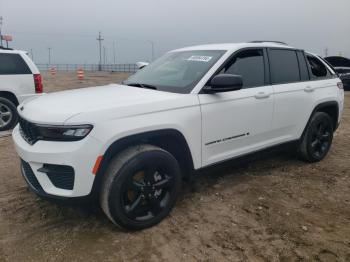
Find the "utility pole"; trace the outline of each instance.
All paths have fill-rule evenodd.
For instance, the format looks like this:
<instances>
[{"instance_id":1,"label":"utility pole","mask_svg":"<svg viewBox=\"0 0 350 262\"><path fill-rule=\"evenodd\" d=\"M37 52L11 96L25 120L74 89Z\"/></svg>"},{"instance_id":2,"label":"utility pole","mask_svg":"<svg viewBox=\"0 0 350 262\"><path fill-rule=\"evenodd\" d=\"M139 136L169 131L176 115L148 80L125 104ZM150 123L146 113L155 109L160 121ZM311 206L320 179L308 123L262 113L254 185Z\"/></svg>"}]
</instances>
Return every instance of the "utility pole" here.
<instances>
[{"instance_id":1,"label":"utility pole","mask_svg":"<svg viewBox=\"0 0 350 262\"><path fill-rule=\"evenodd\" d=\"M103 46L103 63L105 66L106 62L106 48L107 47Z\"/></svg>"},{"instance_id":2,"label":"utility pole","mask_svg":"<svg viewBox=\"0 0 350 262\"><path fill-rule=\"evenodd\" d=\"M116 63L116 46L114 40L113 42L113 58L114 66Z\"/></svg>"},{"instance_id":3,"label":"utility pole","mask_svg":"<svg viewBox=\"0 0 350 262\"><path fill-rule=\"evenodd\" d=\"M33 49L30 49L31 58L34 62L34 58Z\"/></svg>"},{"instance_id":4,"label":"utility pole","mask_svg":"<svg viewBox=\"0 0 350 262\"><path fill-rule=\"evenodd\" d=\"M325 51L325 57L328 57L328 48L325 48L324 53Z\"/></svg>"},{"instance_id":5,"label":"utility pole","mask_svg":"<svg viewBox=\"0 0 350 262\"><path fill-rule=\"evenodd\" d=\"M49 60L48 64L51 65L51 52L52 48L50 46L48 49L48 53L49 57L48 55Z\"/></svg>"},{"instance_id":6,"label":"utility pole","mask_svg":"<svg viewBox=\"0 0 350 262\"><path fill-rule=\"evenodd\" d=\"M3 46L2 38L2 34L1 31L3 22L3 18L4 17L0 16L0 46Z\"/></svg>"},{"instance_id":7,"label":"utility pole","mask_svg":"<svg viewBox=\"0 0 350 262\"><path fill-rule=\"evenodd\" d=\"M102 38L101 33L100 31L99 33L99 37L98 35L97 41L99 41L99 71L103 70L102 69L102 48L101 44L104 39Z\"/></svg>"}]
</instances>

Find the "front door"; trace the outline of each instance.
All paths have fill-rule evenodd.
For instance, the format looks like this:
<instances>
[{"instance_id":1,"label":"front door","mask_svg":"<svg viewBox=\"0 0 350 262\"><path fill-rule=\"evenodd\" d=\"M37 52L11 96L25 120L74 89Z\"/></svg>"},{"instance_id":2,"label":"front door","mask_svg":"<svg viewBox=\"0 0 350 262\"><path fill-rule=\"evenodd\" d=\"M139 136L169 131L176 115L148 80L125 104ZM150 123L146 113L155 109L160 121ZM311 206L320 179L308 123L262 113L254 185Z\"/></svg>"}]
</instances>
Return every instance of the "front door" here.
<instances>
[{"instance_id":1,"label":"front door","mask_svg":"<svg viewBox=\"0 0 350 262\"><path fill-rule=\"evenodd\" d=\"M248 49L239 52L225 64L220 73L241 75L243 80L243 87L241 90L212 94L199 94L200 103L202 115L202 161L204 166L231 158L260 149L271 143L270 131L273 112L273 90L271 86L266 84L268 75L266 69L266 52L262 49Z\"/></svg>"}]
</instances>

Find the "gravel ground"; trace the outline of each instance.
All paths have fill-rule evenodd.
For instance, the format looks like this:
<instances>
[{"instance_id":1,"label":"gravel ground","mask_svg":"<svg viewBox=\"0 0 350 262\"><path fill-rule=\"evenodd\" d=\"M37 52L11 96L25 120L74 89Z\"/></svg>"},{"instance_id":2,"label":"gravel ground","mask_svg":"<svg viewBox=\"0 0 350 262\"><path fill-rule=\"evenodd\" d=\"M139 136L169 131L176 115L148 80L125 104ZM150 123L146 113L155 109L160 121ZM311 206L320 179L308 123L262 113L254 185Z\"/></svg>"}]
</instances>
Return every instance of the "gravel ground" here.
<instances>
[{"instance_id":1,"label":"gravel ground","mask_svg":"<svg viewBox=\"0 0 350 262\"><path fill-rule=\"evenodd\" d=\"M342 123L335 135L332 148L326 159L319 163L313 164L304 163L287 153L264 156L258 160L207 170L198 177L193 185L185 184L180 198L172 214L156 227L138 232L126 232L112 225L97 206L72 207L55 204L41 199L29 191L20 173L19 162L10 137L0 137L0 261L199 261L350 261L350 109L349 105L350 93L346 94L346 107ZM44 74L46 92L118 82L125 78L128 74L108 73L87 74L85 81L78 81L73 73L58 73L55 77Z\"/></svg>"}]
</instances>

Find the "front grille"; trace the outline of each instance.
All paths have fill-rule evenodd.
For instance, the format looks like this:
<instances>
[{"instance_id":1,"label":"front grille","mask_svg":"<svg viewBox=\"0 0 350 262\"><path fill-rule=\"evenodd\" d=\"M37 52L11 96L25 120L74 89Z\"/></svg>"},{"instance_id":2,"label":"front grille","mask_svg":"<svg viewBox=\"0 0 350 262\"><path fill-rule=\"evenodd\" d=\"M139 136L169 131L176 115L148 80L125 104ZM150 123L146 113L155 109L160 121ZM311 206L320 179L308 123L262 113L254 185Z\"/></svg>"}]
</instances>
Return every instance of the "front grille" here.
<instances>
[{"instance_id":1,"label":"front grille","mask_svg":"<svg viewBox=\"0 0 350 262\"><path fill-rule=\"evenodd\" d=\"M39 134L38 129L36 125L20 117L19 119L20 133L24 140L30 144L32 145L35 144L38 140L38 136Z\"/></svg>"},{"instance_id":2,"label":"front grille","mask_svg":"<svg viewBox=\"0 0 350 262\"><path fill-rule=\"evenodd\" d=\"M38 169L38 171L46 174L52 183L55 187L68 190L72 190L74 186L74 182L75 176L74 170L71 166L57 165L48 164L44 164L42 168Z\"/></svg>"},{"instance_id":3,"label":"front grille","mask_svg":"<svg viewBox=\"0 0 350 262\"><path fill-rule=\"evenodd\" d=\"M39 193L44 192L39 182L33 172L32 169L28 163L23 160L21 160L22 171L22 175L23 175L26 181L33 190Z\"/></svg>"}]
</instances>

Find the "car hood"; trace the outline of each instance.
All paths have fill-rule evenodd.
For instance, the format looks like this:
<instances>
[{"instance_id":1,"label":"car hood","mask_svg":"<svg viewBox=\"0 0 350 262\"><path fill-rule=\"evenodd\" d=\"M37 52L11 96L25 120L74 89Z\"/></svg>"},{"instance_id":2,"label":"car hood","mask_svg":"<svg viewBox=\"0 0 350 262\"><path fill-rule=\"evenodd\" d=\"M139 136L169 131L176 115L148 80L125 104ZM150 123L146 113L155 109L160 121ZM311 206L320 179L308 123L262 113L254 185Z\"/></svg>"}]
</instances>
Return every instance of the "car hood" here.
<instances>
[{"instance_id":1,"label":"car hood","mask_svg":"<svg viewBox=\"0 0 350 262\"><path fill-rule=\"evenodd\" d=\"M131 115L143 114L171 108L185 107L193 105L193 99L185 99L190 95L178 94L115 84L110 85L86 88L53 93L43 95L33 100L22 103L18 108L19 114L24 118L35 123L44 124L65 124L71 119L78 115L81 120L83 114L89 123L94 123L104 119L125 117ZM89 113L93 118L89 118Z\"/></svg>"}]
</instances>

